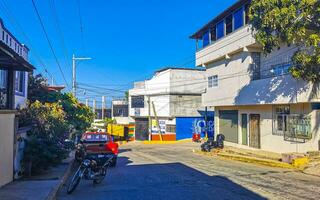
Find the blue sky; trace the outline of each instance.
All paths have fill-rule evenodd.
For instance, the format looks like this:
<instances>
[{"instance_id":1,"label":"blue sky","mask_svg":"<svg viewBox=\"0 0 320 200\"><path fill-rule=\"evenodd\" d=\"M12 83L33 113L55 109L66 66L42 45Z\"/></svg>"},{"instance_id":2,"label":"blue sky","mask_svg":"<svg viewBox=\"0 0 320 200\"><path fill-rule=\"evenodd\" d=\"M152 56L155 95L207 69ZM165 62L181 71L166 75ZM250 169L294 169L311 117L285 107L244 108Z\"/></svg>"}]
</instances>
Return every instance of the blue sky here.
<instances>
[{"instance_id":1,"label":"blue sky","mask_svg":"<svg viewBox=\"0 0 320 200\"><path fill-rule=\"evenodd\" d=\"M79 10L78 12L77 0L34 0L37 6L69 85L71 85L71 57L73 52L76 56L88 56L94 59L78 63L77 74L77 82L97 87L86 92L86 96L90 98L97 97L103 93L109 97L122 95L121 91L115 92L99 89L103 87L123 91L132 87L132 82L150 77L154 71L167 66L194 67L195 42L189 36L237 0L199 0L195 1L173 0L79 0L83 31L83 37L81 36ZM30 48L30 61L37 69L36 73L43 72L42 61L54 78L57 84L65 84L57 65L51 52L33 8L31 0L0 0L0 15L6 26L22 43L26 43ZM55 20L57 20L65 42L66 51L63 45ZM54 3L58 18L54 18L52 3ZM7 15L3 2L12 14ZM80 89L80 96L84 99L84 94ZM19 23L24 33L20 29L15 22Z\"/></svg>"}]
</instances>

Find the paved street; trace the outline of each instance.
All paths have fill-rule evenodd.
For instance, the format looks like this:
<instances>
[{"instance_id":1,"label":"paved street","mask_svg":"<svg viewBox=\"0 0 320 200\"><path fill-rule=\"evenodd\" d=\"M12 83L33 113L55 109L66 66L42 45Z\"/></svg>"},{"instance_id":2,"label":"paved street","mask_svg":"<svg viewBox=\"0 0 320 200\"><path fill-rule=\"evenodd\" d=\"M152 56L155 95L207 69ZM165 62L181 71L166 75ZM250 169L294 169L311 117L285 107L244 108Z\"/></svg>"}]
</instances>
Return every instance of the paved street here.
<instances>
[{"instance_id":1,"label":"paved street","mask_svg":"<svg viewBox=\"0 0 320 200\"><path fill-rule=\"evenodd\" d=\"M170 199L176 200L181 199L293 199L320 199L320 177L316 177L289 170L279 169L260 166L196 155L192 153L192 149L196 148L200 145L191 143L168 145L143 145L139 143L131 143L126 145L121 146L121 153L118 162L118 166L110 171L103 183L95 186L89 181L82 181L73 194L67 196L65 187L58 193L58 199L62 200L67 199Z\"/></svg>"}]
</instances>

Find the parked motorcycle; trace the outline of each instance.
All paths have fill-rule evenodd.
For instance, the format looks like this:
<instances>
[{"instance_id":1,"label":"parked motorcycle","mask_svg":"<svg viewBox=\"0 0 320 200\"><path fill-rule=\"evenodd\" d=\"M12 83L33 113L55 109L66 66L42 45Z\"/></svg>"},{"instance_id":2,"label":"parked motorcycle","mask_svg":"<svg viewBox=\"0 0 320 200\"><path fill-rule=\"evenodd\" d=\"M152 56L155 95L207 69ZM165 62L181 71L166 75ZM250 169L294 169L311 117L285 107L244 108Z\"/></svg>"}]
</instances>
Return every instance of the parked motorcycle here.
<instances>
[{"instance_id":1,"label":"parked motorcycle","mask_svg":"<svg viewBox=\"0 0 320 200\"><path fill-rule=\"evenodd\" d=\"M224 148L224 144L225 136L223 134L219 134L217 135L217 139L215 142L213 138L209 138L208 141L207 141L201 145L201 150L206 152L210 152L212 148L218 148L222 149Z\"/></svg>"},{"instance_id":2,"label":"parked motorcycle","mask_svg":"<svg viewBox=\"0 0 320 200\"><path fill-rule=\"evenodd\" d=\"M96 154L98 155L90 155L85 158L81 163L79 167L73 176L72 179L69 184L67 189L67 193L70 194L74 191L79 184L82 178L93 181L93 184L98 184L102 182L102 181L105 177L106 176L108 167L112 164L112 160L114 156L110 155L100 154Z\"/></svg>"}]
</instances>

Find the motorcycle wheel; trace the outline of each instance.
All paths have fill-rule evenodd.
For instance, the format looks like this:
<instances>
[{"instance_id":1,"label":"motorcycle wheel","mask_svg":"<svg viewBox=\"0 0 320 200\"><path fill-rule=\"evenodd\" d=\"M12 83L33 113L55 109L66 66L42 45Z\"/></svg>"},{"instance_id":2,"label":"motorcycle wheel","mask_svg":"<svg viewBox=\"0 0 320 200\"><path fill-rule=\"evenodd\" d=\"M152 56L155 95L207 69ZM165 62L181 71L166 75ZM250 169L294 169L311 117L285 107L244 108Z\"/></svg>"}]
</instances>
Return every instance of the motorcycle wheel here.
<instances>
[{"instance_id":1,"label":"motorcycle wheel","mask_svg":"<svg viewBox=\"0 0 320 200\"><path fill-rule=\"evenodd\" d=\"M80 182L81 178L80 173L81 175L81 171L79 168L74 175L71 181L68 186L67 191L68 194L71 194L76 188Z\"/></svg>"},{"instance_id":2,"label":"motorcycle wheel","mask_svg":"<svg viewBox=\"0 0 320 200\"><path fill-rule=\"evenodd\" d=\"M108 170L104 167L102 167L99 171L99 177L98 177L93 180L93 184L100 184L102 182L106 175L107 171Z\"/></svg>"}]
</instances>

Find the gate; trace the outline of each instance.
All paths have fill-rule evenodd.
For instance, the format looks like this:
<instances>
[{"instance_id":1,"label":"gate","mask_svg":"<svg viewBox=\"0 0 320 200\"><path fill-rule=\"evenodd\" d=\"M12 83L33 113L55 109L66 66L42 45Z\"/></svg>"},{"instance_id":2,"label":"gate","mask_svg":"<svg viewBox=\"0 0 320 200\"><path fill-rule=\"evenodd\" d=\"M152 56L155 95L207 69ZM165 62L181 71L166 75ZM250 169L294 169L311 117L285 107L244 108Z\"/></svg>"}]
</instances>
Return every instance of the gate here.
<instances>
[{"instance_id":1,"label":"gate","mask_svg":"<svg viewBox=\"0 0 320 200\"><path fill-rule=\"evenodd\" d=\"M135 140L139 140L144 141L142 140L147 140L149 139L148 120L147 118L136 118L135 121Z\"/></svg>"}]
</instances>

